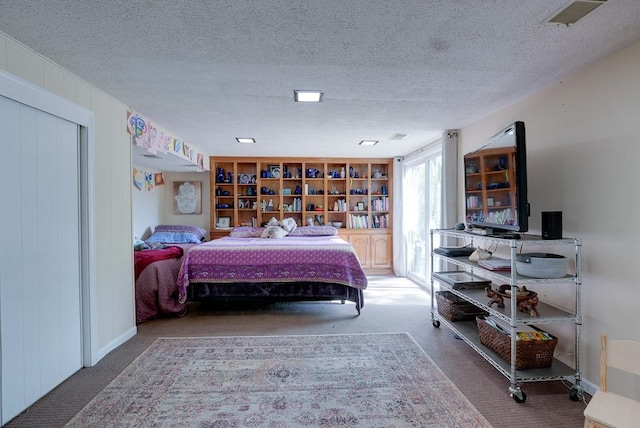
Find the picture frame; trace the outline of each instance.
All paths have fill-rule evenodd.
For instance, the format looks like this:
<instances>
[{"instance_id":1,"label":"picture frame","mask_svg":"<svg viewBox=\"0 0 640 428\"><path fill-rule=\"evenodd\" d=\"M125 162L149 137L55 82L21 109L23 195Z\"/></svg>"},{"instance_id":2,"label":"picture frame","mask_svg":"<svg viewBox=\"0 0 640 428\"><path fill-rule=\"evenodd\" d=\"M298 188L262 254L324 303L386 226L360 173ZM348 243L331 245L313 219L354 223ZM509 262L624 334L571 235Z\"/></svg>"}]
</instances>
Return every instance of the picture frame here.
<instances>
[{"instance_id":1,"label":"picture frame","mask_svg":"<svg viewBox=\"0 0 640 428\"><path fill-rule=\"evenodd\" d=\"M271 174L271 178L280 178L281 176L281 170L279 165L270 165L269 168L269 170Z\"/></svg>"},{"instance_id":2,"label":"picture frame","mask_svg":"<svg viewBox=\"0 0 640 428\"><path fill-rule=\"evenodd\" d=\"M241 184L251 184L252 180L252 176L249 174L240 174L238 177L238 183Z\"/></svg>"},{"instance_id":3,"label":"picture frame","mask_svg":"<svg viewBox=\"0 0 640 428\"><path fill-rule=\"evenodd\" d=\"M357 210L359 211L363 211L365 210L365 206L364 202L358 202L357 205Z\"/></svg>"},{"instance_id":4,"label":"picture frame","mask_svg":"<svg viewBox=\"0 0 640 428\"><path fill-rule=\"evenodd\" d=\"M218 220L216 224L216 228L224 229L229 228L230 228L230 217L218 217Z\"/></svg>"},{"instance_id":5,"label":"picture frame","mask_svg":"<svg viewBox=\"0 0 640 428\"><path fill-rule=\"evenodd\" d=\"M202 214L202 181L173 181L173 214Z\"/></svg>"},{"instance_id":6,"label":"picture frame","mask_svg":"<svg viewBox=\"0 0 640 428\"><path fill-rule=\"evenodd\" d=\"M435 279L450 285L454 288L474 287L485 286L491 284L491 281L468 272L464 271L446 271L442 272L433 272L432 275Z\"/></svg>"}]
</instances>

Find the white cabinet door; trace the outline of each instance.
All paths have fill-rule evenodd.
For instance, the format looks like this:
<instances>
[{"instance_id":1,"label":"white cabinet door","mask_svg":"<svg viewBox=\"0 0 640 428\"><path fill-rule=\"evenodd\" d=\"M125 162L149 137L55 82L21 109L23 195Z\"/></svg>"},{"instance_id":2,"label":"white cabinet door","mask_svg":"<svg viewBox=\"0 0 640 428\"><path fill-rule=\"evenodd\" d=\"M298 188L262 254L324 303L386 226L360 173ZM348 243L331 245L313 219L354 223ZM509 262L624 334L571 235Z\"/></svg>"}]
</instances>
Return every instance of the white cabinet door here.
<instances>
[{"instance_id":1,"label":"white cabinet door","mask_svg":"<svg viewBox=\"0 0 640 428\"><path fill-rule=\"evenodd\" d=\"M0 96L0 287L1 407L2 423L7 422L82 367L81 311L80 296L79 149L78 125Z\"/></svg>"}]
</instances>

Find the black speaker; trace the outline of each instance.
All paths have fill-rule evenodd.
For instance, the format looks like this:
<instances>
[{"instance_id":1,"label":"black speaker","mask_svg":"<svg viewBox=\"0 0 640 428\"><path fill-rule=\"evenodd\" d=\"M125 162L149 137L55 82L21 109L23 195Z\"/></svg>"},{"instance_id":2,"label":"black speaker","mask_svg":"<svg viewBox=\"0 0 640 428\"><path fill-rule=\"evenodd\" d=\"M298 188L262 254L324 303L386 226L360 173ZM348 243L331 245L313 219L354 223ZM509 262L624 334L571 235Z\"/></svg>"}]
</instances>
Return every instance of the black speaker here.
<instances>
[{"instance_id":1,"label":"black speaker","mask_svg":"<svg viewBox=\"0 0 640 428\"><path fill-rule=\"evenodd\" d=\"M542 212L542 239L562 239L562 211L550 211L548 212Z\"/></svg>"}]
</instances>

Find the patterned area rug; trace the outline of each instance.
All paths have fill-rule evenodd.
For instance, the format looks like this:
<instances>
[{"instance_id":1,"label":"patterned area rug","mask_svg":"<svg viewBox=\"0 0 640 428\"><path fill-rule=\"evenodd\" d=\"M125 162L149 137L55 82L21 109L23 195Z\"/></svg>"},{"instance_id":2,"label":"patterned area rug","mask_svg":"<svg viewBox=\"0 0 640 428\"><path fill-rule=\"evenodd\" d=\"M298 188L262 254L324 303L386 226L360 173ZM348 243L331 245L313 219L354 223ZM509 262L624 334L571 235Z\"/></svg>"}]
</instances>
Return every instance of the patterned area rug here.
<instances>
[{"instance_id":1,"label":"patterned area rug","mask_svg":"<svg viewBox=\"0 0 640 428\"><path fill-rule=\"evenodd\" d=\"M407 333L341 335L242 337L159 338L66 425L70 427L174 427L337 427L439 427L477 428L491 426Z\"/></svg>"}]
</instances>

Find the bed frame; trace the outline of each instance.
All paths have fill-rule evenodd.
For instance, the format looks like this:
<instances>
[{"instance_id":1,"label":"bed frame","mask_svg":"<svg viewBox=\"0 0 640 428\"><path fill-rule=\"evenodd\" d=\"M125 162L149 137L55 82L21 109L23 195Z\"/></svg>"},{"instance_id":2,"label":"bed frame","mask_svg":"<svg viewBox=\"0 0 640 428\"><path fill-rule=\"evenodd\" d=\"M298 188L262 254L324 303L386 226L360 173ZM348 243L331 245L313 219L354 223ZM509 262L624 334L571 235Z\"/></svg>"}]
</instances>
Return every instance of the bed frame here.
<instances>
[{"instance_id":1,"label":"bed frame","mask_svg":"<svg viewBox=\"0 0 640 428\"><path fill-rule=\"evenodd\" d=\"M294 283L270 282L272 283L193 283L187 289L187 301L225 300L225 301L245 299L271 301L331 301L340 300L343 304L347 301L354 302L359 316L364 305L363 290L340 284L300 282Z\"/></svg>"}]
</instances>

